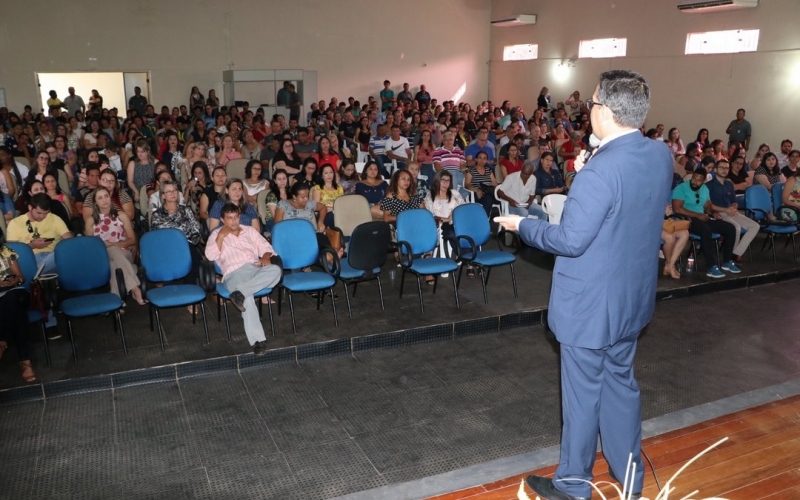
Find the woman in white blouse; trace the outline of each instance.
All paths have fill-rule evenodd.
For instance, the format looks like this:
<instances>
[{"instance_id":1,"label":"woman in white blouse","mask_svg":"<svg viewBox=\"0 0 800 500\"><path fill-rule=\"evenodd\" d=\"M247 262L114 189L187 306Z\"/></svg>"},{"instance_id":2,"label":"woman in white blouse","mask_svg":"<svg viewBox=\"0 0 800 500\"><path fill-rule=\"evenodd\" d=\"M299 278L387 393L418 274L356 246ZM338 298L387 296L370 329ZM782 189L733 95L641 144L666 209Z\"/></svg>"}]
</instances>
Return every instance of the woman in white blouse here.
<instances>
[{"instance_id":1,"label":"woman in white blouse","mask_svg":"<svg viewBox=\"0 0 800 500\"><path fill-rule=\"evenodd\" d=\"M430 192L426 195L425 206L433 215L437 223L440 227L445 238L455 236L452 221L452 212L458 206L464 203L464 200L457 189L453 188L453 178L450 172L446 170L441 170L435 175Z\"/></svg>"}]
</instances>

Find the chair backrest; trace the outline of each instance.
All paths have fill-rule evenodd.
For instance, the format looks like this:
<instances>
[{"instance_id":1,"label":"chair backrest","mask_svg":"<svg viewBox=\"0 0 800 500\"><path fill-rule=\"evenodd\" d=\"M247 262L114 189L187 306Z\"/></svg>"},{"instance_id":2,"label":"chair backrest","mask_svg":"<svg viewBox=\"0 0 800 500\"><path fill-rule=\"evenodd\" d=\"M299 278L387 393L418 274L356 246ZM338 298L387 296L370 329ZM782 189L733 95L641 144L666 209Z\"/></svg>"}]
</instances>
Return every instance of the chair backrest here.
<instances>
[{"instance_id":1,"label":"chair backrest","mask_svg":"<svg viewBox=\"0 0 800 500\"><path fill-rule=\"evenodd\" d=\"M350 265L354 268L360 270L371 270L377 267L382 267L385 263L387 259L387 250L391 241L391 229L389 225L382 221L373 221L358 225L352 232L348 254L347 258Z\"/></svg>"},{"instance_id":2,"label":"chair backrest","mask_svg":"<svg viewBox=\"0 0 800 500\"><path fill-rule=\"evenodd\" d=\"M765 219L772 209L768 190L763 186L757 183L756 185L750 186L745 190L745 205L750 212L749 216L757 221Z\"/></svg>"},{"instance_id":3,"label":"chair backrest","mask_svg":"<svg viewBox=\"0 0 800 500\"><path fill-rule=\"evenodd\" d=\"M71 238L62 240L56 245L54 253L58 283L63 290L76 292L93 290L108 284L110 277L110 268L107 250L104 242L99 237L91 236Z\"/></svg>"},{"instance_id":4,"label":"chair backrest","mask_svg":"<svg viewBox=\"0 0 800 500\"><path fill-rule=\"evenodd\" d=\"M771 189L772 203L773 211L774 215L778 215L779 208L784 204L782 200L783 196L783 190L786 183L780 182L773 185Z\"/></svg>"},{"instance_id":5,"label":"chair backrest","mask_svg":"<svg viewBox=\"0 0 800 500\"><path fill-rule=\"evenodd\" d=\"M272 245L276 252L283 262L283 268L288 270L305 268L316 263L319 253L315 227L306 219L291 219L276 223L272 231Z\"/></svg>"},{"instance_id":6,"label":"chair backrest","mask_svg":"<svg viewBox=\"0 0 800 500\"><path fill-rule=\"evenodd\" d=\"M31 282L37 271L38 267L36 263L35 256L32 249L26 244L18 242L8 242L5 244L17 254L17 259L22 273L25 279L23 286L25 289L29 289Z\"/></svg>"},{"instance_id":7,"label":"chair backrest","mask_svg":"<svg viewBox=\"0 0 800 500\"><path fill-rule=\"evenodd\" d=\"M456 236L468 236L473 239L476 245L480 247L486 243L491 236L491 231L489 222L482 205L475 203L470 203L458 206L454 209L452 214L454 230Z\"/></svg>"},{"instance_id":8,"label":"chair backrest","mask_svg":"<svg viewBox=\"0 0 800 500\"><path fill-rule=\"evenodd\" d=\"M360 174L362 173L365 166L367 162L363 162L359 161L360 162L355 162L355 165L356 171L359 175Z\"/></svg>"},{"instance_id":9,"label":"chair backrest","mask_svg":"<svg viewBox=\"0 0 800 500\"><path fill-rule=\"evenodd\" d=\"M250 160L243 158L239 158L230 160L226 165L225 169L227 174L228 179L237 178L241 179L245 179L245 168L247 164Z\"/></svg>"},{"instance_id":10,"label":"chair backrest","mask_svg":"<svg viewBox=\"0 0 800 500\"><path fill-rule=\"evenodd\" d=\"M13 159L17 162L25 166L30 170L31 166L30 162L27 158L23 157L14 157Z\"/></svg>"},{"instance_id":11,"label":"chair backrest","mask_svg":"<svg viewBox=\"0 0 800 500\"><path fill-rule=\"evenodd\" d=\"M147 194L147 186L143 185L140 189L139 207L141 215L149 221L149 198Z\"/></svg>"},{"instance_id":12,"label":"chair backrest","mask_svg":"<svg viewBox=\"0 0 800 500\"><path fill-rule=\"evenodd\" d=\"M266 198L270 191L271 190L266 189L259 192L257 196L256 207L259 217L262 222L266 219L268 211L266 203Z\"/></svg>"},{"instance_id":13,"label":"chair backrest","mask_svg":"<svg viewBox=\"0 0 800 500\"><path fill-rule=\"evenodd\" d=\"M166 282L183 278L191 271L192 261L190 253L189 244L184 233L177 228L166 228L147 232L142 237L139 244L141 261L148 279L153 282Z\"/></svg>"},{"instance_id":14,"label":"chair backrest","mask_svg":"<svg viewBox=\"0 0 800 500\"><path fill-rule=\"evenodd\" d=\"M361 224L372 221L372 217L368 201L361 195L345 195L337 198L334 202L334 225L341 229L344 237L350 237L354 229Z\"/></svg>"},{"instance_id":15,"label":"chair backrest","mask_svg":"<svg viewBox=\"0 0 800 500\"><path fill-rule=\"evenodd\" d=\"M542 200L542 209L548 216L549 222L553 224L560 224L561 217L563 212L564 206L567 196L562 194L548 194Z\"/></svg>"},{"instance_id":16,"label":"chair backrest","mask_svg":"<svg viewBox=\"0 0 800 500\"><path fill-rule=\"evenodd\" d=\"M438 244L438 231L432 213L425 209L412 209L398 213L396 224L397 232L397 241L407 241L411 246L411 250L414 255L419 255L432 251ZM485 218L485 211L483 215Z\"/></svg>"},{"instance_id":17,"label":"chair backrest","mask_svg":"<svg viewBox=\"0 0 800 500\"><path fill-rule=\"evenodd\" d=\"M58 169L58 184L62 191L66 193L70 193L71 191L69 180L65 171Z\"/></svg>"}]
</instances>

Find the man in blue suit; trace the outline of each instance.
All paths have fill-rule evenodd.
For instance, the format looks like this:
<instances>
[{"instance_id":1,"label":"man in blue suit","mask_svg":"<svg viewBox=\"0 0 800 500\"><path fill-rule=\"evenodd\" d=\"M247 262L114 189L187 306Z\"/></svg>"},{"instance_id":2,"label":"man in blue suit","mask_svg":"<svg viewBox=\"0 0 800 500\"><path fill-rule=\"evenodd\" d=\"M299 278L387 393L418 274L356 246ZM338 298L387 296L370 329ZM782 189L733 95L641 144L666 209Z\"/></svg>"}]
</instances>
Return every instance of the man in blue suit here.
<instances>
[{"instance_id":1,"label":"man in blue suit","mask_svg":"<svg viewBox=\"0 0 800 500\"><path fill-rule=\"evenodd\" d=\"M594 134L601 140L598 148L576 177L564 207L560 225L554 225L542 220L509 216L496 219L507 229L518 230L523 242L557 255L551 290L548 321L560 344L562 405L563 422L560 463L553 479L530 475L525 482L541 497L550 500L590 499L592 473L599 431L603 451L613 476L624 479L630 454L635 468L631 490L635 499L641 494L644 476L641 455L641 414L639 389L633 373L633 363L639 334L651 319L654 310L661 228L671 185L673 163L669 150L660 143L643 137L639 131L649 110L650 90L646 80L634 71L616 70L603 73L588 105Z\"/></svg>"}]
</instances>

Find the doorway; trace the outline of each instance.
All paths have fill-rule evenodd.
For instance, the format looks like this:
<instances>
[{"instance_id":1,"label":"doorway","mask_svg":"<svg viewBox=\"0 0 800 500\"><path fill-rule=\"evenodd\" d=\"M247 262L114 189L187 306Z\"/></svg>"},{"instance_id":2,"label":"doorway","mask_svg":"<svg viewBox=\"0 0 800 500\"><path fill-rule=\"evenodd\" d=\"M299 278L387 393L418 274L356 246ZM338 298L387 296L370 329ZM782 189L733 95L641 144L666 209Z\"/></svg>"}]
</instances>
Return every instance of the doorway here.
<instances>
[{"instance_id":1,"label":"doorway","mask_svg":"<svg viewBox=\"0 0 800 500\"><path fill-rule=\"evenodd\" d=\"M127 103L129 98L134 95L134 87L140 87L144 96L150 101L149 72L81 72L79 73L36 73L43 112L47 112L46 102L49 98L49 91L55 90L59 98L63 100L68 94L68 87L74 87L76 95L82 97L87 106L92 89L96 89L103 98L103 108L117 108L119 117L126 117Z\"/></svg>"}]
</instances>

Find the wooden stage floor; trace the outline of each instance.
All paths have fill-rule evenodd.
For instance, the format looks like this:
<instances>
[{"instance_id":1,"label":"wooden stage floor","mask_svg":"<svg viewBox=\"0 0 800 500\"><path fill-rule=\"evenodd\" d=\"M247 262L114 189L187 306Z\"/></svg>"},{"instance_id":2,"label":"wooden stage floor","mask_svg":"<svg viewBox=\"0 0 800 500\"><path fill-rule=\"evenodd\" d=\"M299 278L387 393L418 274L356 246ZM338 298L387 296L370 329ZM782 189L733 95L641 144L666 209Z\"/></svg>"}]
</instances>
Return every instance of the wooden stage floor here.
<instances>
[{"instance_id":1,"label":"wooden stage floor","mask_svg":"<svg viewBox=\"0 0 800 500\"><path fill-rule=\"evenodd\" d=\"M690 465L678 478L673 485L676 489L669 495L669 499L681 499L696 490L700 492L690 497L695 499L720 498L731 500L789 500L800 499L800 395L724 416L644 440L643 448L652 461L659 480L662 486L686 463L709 446L728 436L728 440ZM430 500L516 500L520 483L528 473L493 482L435 497ZM607 464L599 453L594 470L595 482L610 481ZM654 499L658 493L650 466L646 465L644 497ZM603 485L601 490L609 500L615 500L620 497L610 485ZM556 465L530 472L551 477ZM526 487L526 491L532 500L537 497ZM593 498L601 498L596 493Z\"/></svg>"}]
</instances>

